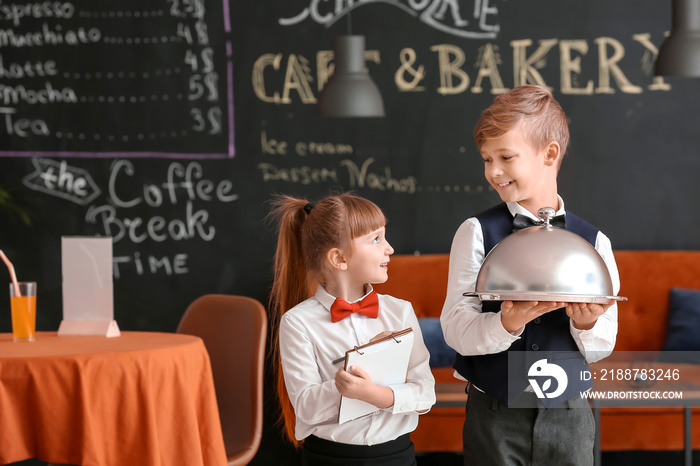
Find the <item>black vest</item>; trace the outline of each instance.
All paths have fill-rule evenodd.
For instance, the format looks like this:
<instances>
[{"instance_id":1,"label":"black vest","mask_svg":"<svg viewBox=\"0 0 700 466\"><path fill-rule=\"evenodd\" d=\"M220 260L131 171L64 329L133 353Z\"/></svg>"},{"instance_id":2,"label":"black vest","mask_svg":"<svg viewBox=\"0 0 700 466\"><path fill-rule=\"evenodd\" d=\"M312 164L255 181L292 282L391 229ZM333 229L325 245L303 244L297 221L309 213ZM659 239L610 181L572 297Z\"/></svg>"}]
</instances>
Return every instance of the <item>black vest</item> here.
<instances>
[{"instance_id":1,"label":"black vest","mask_svg":"<svg viewBox=\"0 0 700 466\"><path fill-rule=\"evenodd\" d=\"M553 399L541 399L544 405L548 408L567 400L592 387L592 381L581 380L581 372L589 369L569 330L570 320L563 307L543 315L527 324L521 336L507 350L500 353L472 356L464 356L457 354L454 366L457 372L480 389L501 401L508 404L518 398L529 384L527 374L529 368L534 362L546 358L548 362L557 364L566 371L568 379L567 387L563 394ZM512 232L513 217L504 202L475 216L481 224L484 241L484 249L486 254L504 238ZM566 216L566 229L577 234L594 246L598 232L596 228L567 211ZM499 312L502 301L482 301L483 312Z\"/></svg>"}]
</instances>

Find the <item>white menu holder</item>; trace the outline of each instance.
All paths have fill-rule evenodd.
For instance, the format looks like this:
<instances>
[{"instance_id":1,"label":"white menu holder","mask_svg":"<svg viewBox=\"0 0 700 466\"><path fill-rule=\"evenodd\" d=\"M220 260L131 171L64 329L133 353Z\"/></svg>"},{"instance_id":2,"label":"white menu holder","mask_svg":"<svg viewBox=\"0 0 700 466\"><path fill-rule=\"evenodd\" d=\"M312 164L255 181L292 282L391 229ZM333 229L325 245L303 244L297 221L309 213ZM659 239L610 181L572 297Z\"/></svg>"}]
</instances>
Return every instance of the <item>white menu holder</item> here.
<instances>
[{"instance_id":1,"label":"white menu holder","mask_svg":"<svg viewBox=\"0 0 700 466\"><path fill-rule=\"evenodd\" d=\"M113 317L113 292L112 237L74 237L62 236L61 241L62 250L63 302L63 319L58 330L58 336L77 335L87 335L111 337L120 336L119 328Z\"/></svg>"}]
</instances>

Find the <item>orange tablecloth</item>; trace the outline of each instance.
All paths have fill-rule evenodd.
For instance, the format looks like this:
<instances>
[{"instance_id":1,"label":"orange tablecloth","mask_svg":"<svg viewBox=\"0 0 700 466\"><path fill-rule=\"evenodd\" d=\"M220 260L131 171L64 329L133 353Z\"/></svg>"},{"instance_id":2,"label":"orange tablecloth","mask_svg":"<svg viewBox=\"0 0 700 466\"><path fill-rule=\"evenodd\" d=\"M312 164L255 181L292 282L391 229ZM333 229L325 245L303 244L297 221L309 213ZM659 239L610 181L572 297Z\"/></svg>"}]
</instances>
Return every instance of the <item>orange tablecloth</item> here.
<instances>
[{"instance_id":1,"label":"orange tablecloth","mask_svg":"<svg viewBox=\"0 0 700 466\"><path fill-rule=\"evenodd\" d=\"M0 334L0 465L35 457L48 462L93 466L147 465L152 466L226 466L226 457L208 353L200 338L188 335L144 332L124 332L117 338L60 336L53 332L38 332L35 343L13 343L11 334Z\"/></svg>"}]
</instances>

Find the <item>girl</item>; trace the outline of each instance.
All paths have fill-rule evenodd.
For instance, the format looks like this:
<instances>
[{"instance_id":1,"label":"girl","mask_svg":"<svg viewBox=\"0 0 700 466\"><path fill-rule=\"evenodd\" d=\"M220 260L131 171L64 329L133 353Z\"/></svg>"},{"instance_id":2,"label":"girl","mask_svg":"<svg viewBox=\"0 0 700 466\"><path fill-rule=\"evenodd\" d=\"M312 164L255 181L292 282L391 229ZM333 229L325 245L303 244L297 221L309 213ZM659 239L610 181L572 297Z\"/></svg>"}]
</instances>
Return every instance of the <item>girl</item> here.
<instances>
[{"instance_id":1,"label":"girl","mask_svg":"<svg viewBox=\"0 0 700 466\"><path fill-rule=\"evenodd\" d=\"M278 393L281 403L286 434L297 447L303 440L302 459L304 465L416 465L415 456L409 433L417 427L418 415L427 412L435 401L434 380L429 367L429 354L423 342L417 319L409 302L374 292L371 283L384 283L388 277L389 257L394 251L385 238L385 218L378 206L363 198L348 193L327 197L315 204L288 196L275 198L271 215L278 223L279 235L274 268L274 280L270 304L273 317L273 337L278 339L279 362L282 370L278 377ZM389 387L374 385L367 373L354 365L346 372L340 363L333 363L350 348L364 344L391 331L397 331L411 326L415 334L406 383ZM337 424L341 395L367 402L377 407L375 413L341 424ZM318 283L314 297L308 298L311 283ZM350 303L361 302L360 311L352 313Z\"/></svg>"}]
</instances>

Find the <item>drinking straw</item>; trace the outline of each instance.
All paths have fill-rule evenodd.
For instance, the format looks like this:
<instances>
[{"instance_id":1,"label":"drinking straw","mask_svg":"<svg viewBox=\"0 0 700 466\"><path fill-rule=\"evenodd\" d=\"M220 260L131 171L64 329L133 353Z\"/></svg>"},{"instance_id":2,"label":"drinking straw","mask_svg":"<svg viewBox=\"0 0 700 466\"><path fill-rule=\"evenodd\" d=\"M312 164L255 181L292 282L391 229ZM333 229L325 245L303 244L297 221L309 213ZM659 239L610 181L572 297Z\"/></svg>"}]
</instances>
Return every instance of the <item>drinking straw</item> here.
<instances>
[{"instance_id":1,"label":"drinking straw","mask_svg":"<svg viewBox=\"0 0 700 466\"><path fill-rule=\"evenodd\" d=\"M7 266L9 270L11 277L12 282L14 286L17 297L21 297L21 294L18 282L16 276L13 264L9 260L2 250L0 250L0 256Z\"/></svg>"}]
</instances>

